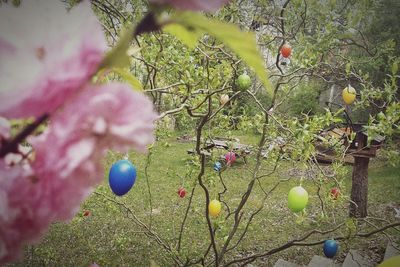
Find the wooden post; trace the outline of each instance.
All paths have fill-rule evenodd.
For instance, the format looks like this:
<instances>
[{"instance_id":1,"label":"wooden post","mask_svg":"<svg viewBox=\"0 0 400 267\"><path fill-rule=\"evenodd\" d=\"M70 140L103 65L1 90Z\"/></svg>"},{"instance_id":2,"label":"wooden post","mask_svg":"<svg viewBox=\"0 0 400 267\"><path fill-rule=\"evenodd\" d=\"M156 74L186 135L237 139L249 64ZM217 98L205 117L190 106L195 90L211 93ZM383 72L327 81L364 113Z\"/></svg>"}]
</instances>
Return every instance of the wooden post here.
<instances>
[{"instance_id":1,"label":"wooden post","mask_svg":"<svg viewBox=\"0 0 400 267\"><path fill-rule=\"evenodd\" d=\"M346 151L346 156L354 158L354 162L352 176L351 203L350 202L349 213L350 217L358 217L365 218L368 214L367 210L368 188L368 171L369 159L375 157L378 149L379 149L384 139L383 137L376 137L370 141L372 142L368 143L368 136L362 132L362 125L357 125L353 124L352 129L356 134L355 139L350 143L345 140L344 145L348 147ZM321 152L317 157L318 162L327 162L327 160L330 164L335 155L334 153L331 157L331 161L328 161L330 155L325 152ZM333 134L337 134L335 130L330 130ZM343 134L347 134L345 131ZM318 149L317 144L316 147Z\"/></svg>"},{"instance_id":2,"label":"wooden post","mask_svg":"<svg viewBox=\"0 0 400 267\"><path fill-rule=\"evenodd\" d=\"M368 187L368 170L369 158L365 157L355 157L355 160L353 168L352 179L352 184L351 197L352 203L350 203L350 217L358 217L363 218L367 216L367 209Z\"/></svg>"},{"instance_id":3,"label":"wooden post","mask_svg":"<svg viewBox=\"0 0 400 267\"><path fill-rule=\"evenodd\" d=\"M353 167L352 180L351 200L349 213L350 217L357 217L362 218L366 217L368 213L367 210L368 186L368 170L369 160L372 155L365 155L361 152L366 148L367 144L367 136L360 132L359 131L356 135L354 143L356 147L357 153L354 154L354 159L355 159Z\"/></svg>"}]
</instances>

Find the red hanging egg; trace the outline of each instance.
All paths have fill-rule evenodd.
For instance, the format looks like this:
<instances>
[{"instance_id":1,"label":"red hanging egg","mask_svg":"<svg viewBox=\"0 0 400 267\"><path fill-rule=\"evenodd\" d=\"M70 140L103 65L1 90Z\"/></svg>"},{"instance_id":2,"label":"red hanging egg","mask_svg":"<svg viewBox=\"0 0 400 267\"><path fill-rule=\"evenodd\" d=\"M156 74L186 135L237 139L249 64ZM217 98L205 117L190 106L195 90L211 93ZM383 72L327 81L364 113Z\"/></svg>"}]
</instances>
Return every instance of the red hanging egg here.
<instances>
[{"instance_id":1,"label":"red hanging egg","mask_svg":"<svg viewBox=\"0 0 400 267\"><path fill-rule=\"evenodd\" d=\"M177 193L178 193L178 194L180 198L184 198L186 194L186 190L182 187L180 187Z\"/></svg>"},{"instance_id":2,"label":"red hanging egg","mask_svg":"<svg viewBox=\"0 0 400 267\"><path fill-rule=\"evenodd\" d=\"M290 45L288 44L284 44L281 48L280 52L282 56L282 57L287 58L291 55L292 49Z\"/></svg>"},{"instance_id":3,"label":"red hanging egg","mask_svg":"<svg viewBox=\"0 0 400 267\"><path fill-rule=\"evenodd\" d=\"M330 196L333 197L331 198L335 200L338 199L339 195L340 195L340 191L339 189L335 187L336 188L332 188L330 194Z\"/></svg>"},{"instance_id":4,"label":"red hanging egg","mask_svg":"<svg viewBox=\"0 0 400 267\"><path fill-rule=\"evenodd\" d=\"M90 214L90 211L86 210L83 212L83 216L88 217L86 216L90 216L91 212Z\"/></svg>"},{"instance_id":5,"label":"red hanging egg","mask_svg":"<svg viewBox=\"0 0 400 267\"><path fill-rule=\"evenodd\" d=\"M225 159L227 163L228 164L232 164L236 159L236 155L235 153L231 151L232 152L228 152L225 156Z\"/></svg>"}]
</instances>

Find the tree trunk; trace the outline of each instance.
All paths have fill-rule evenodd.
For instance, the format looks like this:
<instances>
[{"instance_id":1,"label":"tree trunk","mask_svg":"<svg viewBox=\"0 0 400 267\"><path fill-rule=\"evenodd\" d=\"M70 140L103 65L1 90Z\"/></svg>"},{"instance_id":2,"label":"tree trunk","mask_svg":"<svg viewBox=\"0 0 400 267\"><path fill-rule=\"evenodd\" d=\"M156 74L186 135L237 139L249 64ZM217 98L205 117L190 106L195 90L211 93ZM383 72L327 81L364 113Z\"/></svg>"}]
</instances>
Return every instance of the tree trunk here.
<instances>
[{"instance_id":1,"label":"tree trunk","mask_svg":"<svg viewBox=\"0 0 400 267\"><path fill-rule=\"evenodd\" d=\"M367 208L368 186L368 170L369 158L363 157L355 157L355 160L353 168L352 179L352 184L351 197L352 203L350 203L350 217L356 217L363 218L367 216Z\"/></svg>"}]
</instances>

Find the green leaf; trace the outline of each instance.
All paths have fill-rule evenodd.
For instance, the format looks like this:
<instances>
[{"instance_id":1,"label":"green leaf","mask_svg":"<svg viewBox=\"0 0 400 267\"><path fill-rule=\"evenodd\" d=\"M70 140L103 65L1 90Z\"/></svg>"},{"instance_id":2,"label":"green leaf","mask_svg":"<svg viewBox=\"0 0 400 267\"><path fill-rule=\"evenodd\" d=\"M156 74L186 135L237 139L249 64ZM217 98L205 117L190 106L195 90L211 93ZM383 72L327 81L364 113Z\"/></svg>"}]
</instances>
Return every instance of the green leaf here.
<instances>
[{"instance_id":1,"label":"green leaf","mask_svg":"<svg viewBox=\"0 0 400 267\"><path fill-rule=\"evenodd\" d=\"M245 63L253 69L269 93L272 95L273 89L267 77L267 72L264 63L263 57L258 50L256 42L255 34L251 32L244 32L240 30L238 26L230 23L226 23L215 19L210 19L199 13L189 12L178 12L171 16L171 20L184 26L189 31L196 32L197 34L205 32L215 37L225 44L239 56L243 59Z\"/></svg>"},{"instance_id":2,"label":"green leaf","mask_svg":"<svg viewBox=\"0 0 400 267\"><path fill-rule=\"evenodd\" d=\"M122 33L120 38L118 42L114 48L113 48L107 53L100 66L100 68L109 68L116 67L121 68L129 66L130 63L128 54L127 53L128 49L133 38L133 26L131 26Z\"/></svg>"},{"instance_id":3,"label":"green leaf","mask_svg":"<svg viewBox=\"0 0 400 267\"><path fill-rule=\"evenodd\" d=\"M351 64L349 63L347 63L345 67L346 74L349 75L351 70Z\"/></svg>"},{"instance_id":4,"label":"green leaf","mask_svg":"<svg viewBox=\"0 0 400 267\"><path fill-rule=\"evenodd\" d=\"M118 68L113 68L112 71L113 72L117 74L125 81L135 89L138 90L143 90L143 87L139 80L132 74L126 69Z\"/></svg>"},{"instance_id":5,"label":"green leaf","mask_svg":"<svg viewBox=\"0 0 400 267\"><path fill-rule=\"evenodd\" d=\"M391 71L392 69L392 75L396 75L398 71L398 63L396 60L394 63L393 61L392 67Z\"/></svg>"},{"instance_id":6,"label":"green leaf","mask_svg":"<svg viewBox=\"0 0 400 267\"><path fill-rule=\"evenodd\" d=\"M190 49L194 49L196 47L198 39L199 39L202 33L193 29L188 28L183 26L179 24L173 23L174 24L169 24L163 27L163 31L175 36L177 38L184 44L188 46Z\"/></svg>"}]
</instances>

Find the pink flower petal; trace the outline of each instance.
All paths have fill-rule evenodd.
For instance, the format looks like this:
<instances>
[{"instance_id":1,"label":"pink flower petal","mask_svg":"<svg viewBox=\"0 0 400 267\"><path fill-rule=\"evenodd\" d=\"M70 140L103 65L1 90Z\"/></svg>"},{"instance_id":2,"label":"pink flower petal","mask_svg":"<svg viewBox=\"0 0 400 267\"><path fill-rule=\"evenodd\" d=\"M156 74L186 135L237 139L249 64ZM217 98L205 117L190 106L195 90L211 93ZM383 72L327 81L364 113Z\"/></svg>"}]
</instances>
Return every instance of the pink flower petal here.
<instances>
[{"instance_id":1,"label":"pink flower petal","mask_svg":"<svg viewBox=\"0 0 400 267\"><path fill-rule=\"evenodd\" d=\"M58 219L70 219L78 209L80 203L87 195L93 186L102 181L103 177L101 160L108 148L126 151L133 147L143 152L148 145L154 141L153 134L154 127L153 122L156 118L151 101L141 94L135 92L126 85L115 83L99 87L87 86L82 93L66 105L65 109L55 114L47 131L41 136L31 139L36 155L36 159L32 166L37 176L50 181L49 186L54 186L52 200L55 204L52 208Z\"/></svg>"},{"instance_id":2,"label":"pink flower petal","mask_svg":"<svg viewBox=\"0 0 400 267\"><path fill-rule=\"evenodd\" d=\"M27 242L35 242L47 228L51 220L50 216L42 217L40 211L37 210L41 195L36 192L39 188L35 184L32 179L32 173L29 167L25 165L7 166L4 162L0 160L0 241L0 265L13 260L20 256L23 245Z\"/></svg>"},{"instance_id":3,"label":"pink flower petal","mask_svg":"<svg viewBox=\"0 0 400 267\"><path fill-rule=\"evenodd\" d=\"M79 91L95 72L103 57L106 47L106 42L101 27L91 9L89 1L85 1L68 12L62 2L54 1L38 0L36 1L23 1L20 7L16 8L11 5L4 4L0 6L0 79L2 83L2 90L0 90L0 115L9 118L22 118L32 116L39 116L45 113L51 113L68 99Z\"/></svg>"}]
</instances>

